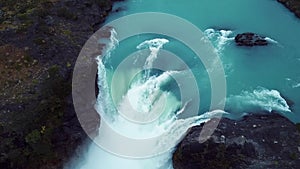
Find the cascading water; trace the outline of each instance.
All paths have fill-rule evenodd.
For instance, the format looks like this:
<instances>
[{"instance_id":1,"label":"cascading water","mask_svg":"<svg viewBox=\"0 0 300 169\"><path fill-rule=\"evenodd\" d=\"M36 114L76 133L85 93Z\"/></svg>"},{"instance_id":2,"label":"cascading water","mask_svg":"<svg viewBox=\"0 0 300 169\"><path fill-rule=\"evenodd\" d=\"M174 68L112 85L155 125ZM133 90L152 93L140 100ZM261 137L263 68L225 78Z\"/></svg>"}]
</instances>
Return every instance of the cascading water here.
<instances>
[{"instance_id":1,"label":"cascading water","mask_svg":"<svg viewBox=\"0 0 300 169\"><path fill-rule=\"evenodd\" d=\"M231 95L227 100L228 105L226 109L235 112L230 114L223 111L214 111L205 113L201 115L192 117L185 119L178 119L178 115L184 113L189 102L181 103L180 99L169 89L163 88L170 83L174 83L173 76L185 76L185 70L173 70L157 73L153 73L151 69L153 63L159 57L159 53L165 44L170 43L169 40L162 38L156 38L142 42L135 48L139 50L144 49L149 50L149 54L146 58L143 67L137 72L143 72L137 75L131 82L119 80L117 86L125 86L130 83L129 87L125 91L119 90L112 95L111 90L112 84L111 80L113 72L109 65L111 57L111 53L116 49L119 43L115 37L117 33L112 29L111 36L107 44L107 49L102 56L98 56L97 60L98 64L98 81L99 93L95 107L103 120L116 132L127 137L138 139L145 139L160 136L160 139L150 144L146 149L158 154L147 158L135 159L119 156L99 147L96 143L92 143L89 147L85 162L72 168L85 169L109 168L110 169L128 168L135 169L173 169L171 160L173 149L184 136L188 128L207 121L213 117L221 114L233 118L241 118L245 113L255 109L255 111L276 111L286 113L291 112L286 102L276 90L269 90L262 88L249 92L244 91L239 95ZM233 31L216 31L208 28L205 32L208 38L215 42L218 52L222 51L227 43L234 39L229 37ZM132 70L128 69L126 72L122 72L121 76L130 77ZM139 123L139 120L147 123L148 124ZM111 146L121 146L115 145L112 141Z\"/></svg>"},{"instance_id":2,"label":"cascading water","mask_svg":"<svg viewBox=\"0 0 300 169\"><path fill-rule=\"evenodd\" d=\"M111 54L117 47L119 43L116 38L116 33L113 28L107 45L107 49L103 55L97 57L98 69L98 83L99 93L95 107L103 120L116 132L126 137L137 139L147 139L160 136L160 139L148 145L147 151L153 151L155 155L144 158L126 158L110 152L93 142L89 147L85 162L68 168L83 169L91 169L104 168L115 169L124 168L139 169L143 168L148 169L172 169L172 158L173 148L178 144L185 134L188 128L207 121L213 117L221 114L231 118L239 118L243 116L245 112L257 111L255 112L267 111L271 112L273 110L284 113L291 113L289 107L278 91L260 88L252 92L244 91L238 95L232 95L227 98L227 103L226 110L230 110L230 114L223 111L213 111L185 119L179 119L178 115L184 113L189 102L181 102L179 98L169 88L162 87L174 82L173 76L185 76L185 70L172 70L163 72L155 73L151 69L159 54L164 45L171 42L167 39L161 38L156 38L142 42L135 48L139 50L149 50L148 55L144 61L143 68L134 72L140 72L129 82L125 80L119 80L117 86L125 86L129 84L129 87L122 90L116 90L113 95L111 87L116 87L112 82L113 74L115 70L111 70L110 64ZM216 49L220 52L224 50L224 46L231 42L233 38L229 37L233 32L229 30L227 31L217 31L212 29L208 29L204 32L210 40L216 45ZM133 75L130 75L133 71L129 69L120 73L125 78ZM112 141L111 146L121 146L113 142ZM147 124L141 123L138 121L147 122ZM137 69L133 66L132 69Z\"/></svg>"},{"instance_id":3,"label":"cascading water","mask_svg":"<svg viewBox=\"0 0 300 169\"><path fill-rule=\"evenodd\" d=\"M208 110L206 109L195 112L203 115L182 119L177 118L180 114L184 114L192 104L187 100L183 102L174 91L179 87L174 84L174 76L186 76L186 72L183 68L159 72L151 69L153 63L159 59L163 49L172 46L175 42L170 38L156 36L138 41L135 45L133 39L125 42L129 46L125 51L147 50L148 54L143 61L143 65L138 71L134 66L113 76L116 70L111 68L114 63L113 59L121 56L123 51L116 56L112 54L118 43L115 36L110 36L107 50L104 55L98 57L98 80L99 92L96 107L102 118L118 133L134 139L150 138L162 135L160 142L151 144L147 149L160 152L156 149L165 149L159 155L147 158L139 159L124 158L105 151L94 143L90 145L81 165L76 165L70 169L115 169L119 168L142 169L172 169L171 159L173 148L180 141L189 127L208 120L214 115L222 113L231 118L239 118L249 112L269 112L276 111L296 122L300 121L299 115L291 111L300 111L299 105L295 104L293 108L289 106L279 91L292 100L299 100L300 81L299 70L299 50L297 46L299 42L299 21L283 7L275 1L248 0L242 1L235 0L223 1L212 0L208 1L195 1L184 2L180 0L154 0L150 1L144 0L128 0L125 4L125 10L110 16L108 20L112 19L116 16L126 15L138 12L155 11L170 13L184 18L196 25L199 29L204 30L204 34L210 39L220 57L225 71L227 84L227 96L225 109L228 113L218 111L202 114ZM234 43L234 36L239 33L247 32L250 31L267 37L265 39L269 42L269 46L249 48L237 47ZM200 88L205 90L200 95L205 97L209 87L201 71L193 71L201 66L192 59L187 59L189 54L183 47L175 45L177 55L184 54L183 59L192 66L192 70L195 74ZM221 29L209 29L216 26ZM210 103L201 98L201 102ZM148 124L138 123L140 120ZM134 72L140 72L133 77ZM113 83L114 77L118 83ZM283 24L278 24L279 19ZM170 90L169 86L175 87ZM119 147L112 142L113 146ZM117 34L113 31L112 35Z\"/></svg>"},{"instance_id":4,"label":"cascading water","mask_svg":"<svg viewBox=\"0 0 300 169\"><path fill-rule=\"evenodd\" d=\"M216 115L225 114L223 111L213 111L197 116L179 120L178 116L184 112L189 104L189 101L181 103L180 99L172 92L172 89L168 89L169 83L174 83L173 76L185 76L185 70L173 70L157 73L153 73L151 69L153 64L159 55L160 50L169 40L162 38L156 38L142 42L136 48L140 50L143 49L149 50L150 54L147 56L143 66L144 71L140 70L137 72L142 72L142 75L138 75L130 83L129 88L124 91L121 90L111 95L111 78L112 74L109 66L111 54L118 44L115 37L110 37L110 41L107 45L107 49L103 56L97 57L98 67L98 80L99 94L97 98L97 102L95 107L98 113L100 113L101 117L115 132L127 137L138 139L146 139L156 137L160 138L154 141L145 149L149 150L149 157L134 157L139 159L134 159L122 157L106 151L99 147L94 143L90 146L86 162L79 167L80 169L103 168L115 169L124 168L139 169L143 168L148 169L173 169L171 160L173 149L185 134L188 128L207 121ZM130 74L132 72L129 67L126 72L122 72L122 75L126 77L126 73ZM122 86L127 85L125 81L123 85L119 80L117 85ZM110 36L115 36L115 32L113 29ZM147 124L139 123L139 121L147 122ZM112 142L112 146L121 146L116 145ZM132 151L136 148L132 146Z\"/></svg>"}]
</instances>

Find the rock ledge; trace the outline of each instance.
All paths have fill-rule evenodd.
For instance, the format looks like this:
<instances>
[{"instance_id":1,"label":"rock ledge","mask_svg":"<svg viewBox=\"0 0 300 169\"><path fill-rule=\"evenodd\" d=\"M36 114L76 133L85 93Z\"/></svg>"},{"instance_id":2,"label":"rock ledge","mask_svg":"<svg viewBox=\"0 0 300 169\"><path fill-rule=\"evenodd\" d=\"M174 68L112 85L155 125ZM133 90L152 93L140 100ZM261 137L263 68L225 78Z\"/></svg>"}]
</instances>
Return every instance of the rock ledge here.
<instances>
[{"instance_id":1,"label":"rock ledge","mask_svg":"<svg viewBox=\"0 0 300 169\"><path fill-rule=\"evenodd\" d=\"M294 124L284 117L275 113L259 115L249 115L238 121L232 120L225 118L221 119L218 128L210 138L210 139L202 144L199 143L199 136L203 125L192 127L186 136L178 146L173 155L173 163L174 169L213 169L217 168L228 169L256 169L260 168L267 169L295 169L300 167L300 135L295 124ZM215 121L217 119L212 119L210 123Z\"/></svg>"}]
</instances>

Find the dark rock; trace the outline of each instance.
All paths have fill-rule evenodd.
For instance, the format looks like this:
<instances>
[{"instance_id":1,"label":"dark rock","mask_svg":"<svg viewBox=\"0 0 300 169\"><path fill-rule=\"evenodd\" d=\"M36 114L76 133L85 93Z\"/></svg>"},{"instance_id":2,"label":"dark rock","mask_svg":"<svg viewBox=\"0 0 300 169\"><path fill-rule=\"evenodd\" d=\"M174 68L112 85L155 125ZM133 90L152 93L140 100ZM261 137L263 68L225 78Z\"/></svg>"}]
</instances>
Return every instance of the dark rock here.
<instances>
[{"instance_id":1,"label":"dark rock","mask_svg":"<svg viewBox=\"0 0 300 169\"><path fill-rule=\"evenodd\" d=\"M98 82L98 70L97 72L95 82L95 95L97 99L99 93Z\"/></svg>"},{"instance_id":2,"label":"dark rock","mask_svg":"<svg viewBox=\"0 0 300 169\"><path fill-rule=\"evenodd\" d=\"M300 18L300 1L298 0L276 0L281 3L292 12L294 13L296 17Z\"/></svg>"},{"instance_id":3,"label":"dark rock","mask_svg":"<svg viewBox=\"0 0 300 169\"><path fill-rule=\"evenodd\" d=\"M237 121L226 118L221 119L218 127L210 138L204 143L199 143L199 136L203 126L196 126L191 128L185 138L181 141L173 155L173 163L174 169L213 169L217 168L228 169L255 169L259 168L268 169L284 169L299 168L300 164L300 154L299 150L300 144L300 135L295 124L294 124L284 117L274 113L261 115L255 114L246 116L241 120ZM217 119L212 119L209 123L213 122Z\"/></svg>"},{"instance_id":4,"label":"dark rock","mask_svg":"<svg viewBox=\"0 0 300 169\"><path fill-rule=\"evenodd\" d=\"M265 38L253 33L251 33L247 32L249 33L244 33L236 35L235 40L235 41L238 46L263 46L268 45L268 41Z\"/></svg>"}]
</instances>

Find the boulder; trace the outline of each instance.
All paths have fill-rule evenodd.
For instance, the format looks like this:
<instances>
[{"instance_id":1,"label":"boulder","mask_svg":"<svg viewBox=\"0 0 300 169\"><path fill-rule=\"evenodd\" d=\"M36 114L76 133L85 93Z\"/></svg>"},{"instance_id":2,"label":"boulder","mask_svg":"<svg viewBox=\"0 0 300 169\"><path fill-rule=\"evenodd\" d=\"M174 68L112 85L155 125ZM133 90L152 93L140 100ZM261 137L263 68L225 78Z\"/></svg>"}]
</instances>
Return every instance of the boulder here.
<instances>
[{"instance_id":1,"label":"boulder","mask_svg":"<svg viewBox=\"0 0 300 169\"><path fill-rule=\"evenodd\" d=\"M262 37L254 33L253 33L247 32L249 33L244 33L236 35L235 40L236 44L239 46L263 46L268 45L268 41L264 38L266 37Z\"/></svg>"},{"instance_id":2,"label":"boulder","mask_svg":"<svg viewBox=\"0 0 300 169\"><path fill-rule=\"evenodd\" d=\"M222 118L217 128L211 137L203 143L199 143L199 138L203 125L192 127L188 132L184 139L180 142L175 151L172 157L174 169L214 169L218 168L227 169L256 169L260 168L265 169L295 169L300 167L300 135L296 125L291 122L286 118L278 114L272 113L268 114L253 114L246 116L242 119L237 121L226 118ZM212 119L207 123L214 123L217 119Z\"/></svg>"}]
</instances>

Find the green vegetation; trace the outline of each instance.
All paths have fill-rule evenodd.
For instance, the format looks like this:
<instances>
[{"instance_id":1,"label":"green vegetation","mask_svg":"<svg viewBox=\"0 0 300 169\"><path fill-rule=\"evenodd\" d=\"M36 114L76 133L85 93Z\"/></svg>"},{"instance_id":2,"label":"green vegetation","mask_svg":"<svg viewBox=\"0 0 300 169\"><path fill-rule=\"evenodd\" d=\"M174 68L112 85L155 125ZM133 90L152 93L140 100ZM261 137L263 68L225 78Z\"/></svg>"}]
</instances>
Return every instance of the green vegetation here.
<instances>
[{"instance_id":1,"label":"green vegetation","mask_svg":"<svg viewBox=\"0 0 300 169\"><path fill-rule=\"evenodd\" d=\"M33 14L36 8L36 5L37 1L26 1L22 3L21 1L16 1L10 0L4 1L5 0L1 1L1 3L3 6L1 10L2 10L4 14L3 17L3 22L4 22L8 23L2 29L12 28L16 29L17 32L21 32L26 31L31 25L32 27L33 22L31 18L33 17Z\"/></svg>"},{"instance_id":2,"label":"green vegetation","mask_svg":"<svg viewBox=\"0 0 300 169\"><path fill-rule=\"evenodd\" d=\"M5 35L6 39L0 39L0 70L1 74L0 79L0 138L1 142L0 147L0 169L38 169L46 165L52 168L62 168L63 163L69 158L81 142L83 138L75 139L69 135L65 137L63 130L63 124L70 123L69 119L64 119L65 116L74 113L72 109L68 107L70 102L71 88L71 74L75 60L86 37L92 34L94 23L91 24L78 22L78 12L85 17L93 17L84 10L80 11L77 6L68 5L69 1L57 0L0 0L0 35ZM96 4L102 12L99 15L99 23L111 8L112 2L109 0L85 0L86 7ZM72 121L69 127L72 128L77 123ZM88 27L88 32L81 27ZM68 51L64 54L62 51Z\"/></svg>"},{"instance_id":3,"label":"green vegetation","mask_svg":"<svg viewBox=\"0 0 300 169\"><path fill-rule=\"evenodd\" d=\"M55 130L61 125L64 112L65 97L70 94L71 87L70 82L65 80L59 73L59 67L55 65L47 69L48 78L44 79L42 92L35 98L45 98L41 100L34 100L34 104L30 103L24 104L29 106L24 111L10 113L9 116L1 117L1 119L7 119L6 122L1 122L1 133L0 138L2 142L0 149L4 151L0 157L0 164L14 168L24 167L30 165L31 168L37 168L49 161L60 161L60 155L55 153L55 146L52 141Z\"/></svg>"}]
</instances>

